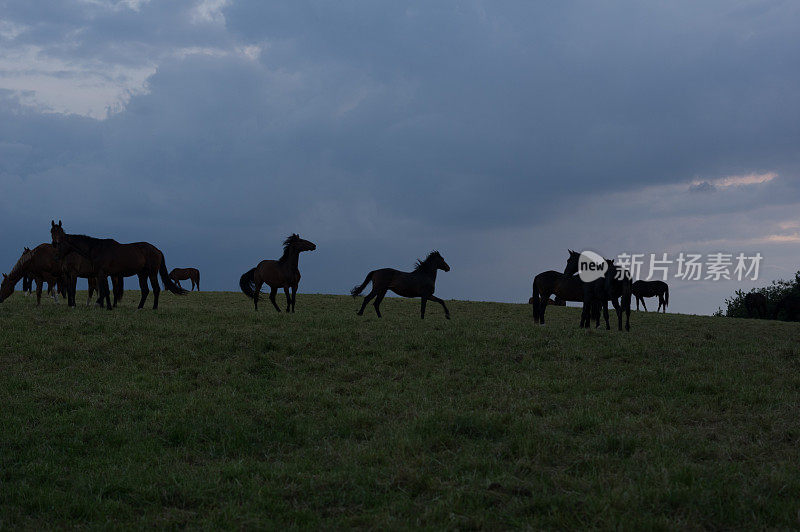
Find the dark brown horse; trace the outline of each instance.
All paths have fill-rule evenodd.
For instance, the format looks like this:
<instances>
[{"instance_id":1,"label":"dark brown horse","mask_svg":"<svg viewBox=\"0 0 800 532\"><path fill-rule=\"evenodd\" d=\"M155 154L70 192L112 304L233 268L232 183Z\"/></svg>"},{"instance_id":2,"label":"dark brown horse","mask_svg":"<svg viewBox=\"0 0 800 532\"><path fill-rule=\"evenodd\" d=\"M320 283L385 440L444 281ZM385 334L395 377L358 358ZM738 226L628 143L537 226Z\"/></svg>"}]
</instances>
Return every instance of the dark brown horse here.
<instances>
[{"instance_id":1,"label":"dark brown horse","mask_svg":"<svg viewBox=\"0 0 800 532\"><path fill-rule=\"evenodd\" d=\"M570 302L583 302L583 289L579 278L568 274L552 270L548 270L535 276L532 285L532 295L528 302L532 305L532 310L534 321L544 325L544 317L546 308L550 301L550 296L555 295L557 301ZM564 269L569 268L569 261Z\"/></svg>"},{"instance_id":2,"label":"dark brown horse","mask_svg":"<svg viewBox=\"0 0 800 532\"><path fill-rule=\"evenodd\" d=\"M51 233L53 244L57 249L59 257L65 256L70 252L75 252L87 259L90 263L96 279L101 299L105 299L107 309L112 310L107 277L138 275L142 299L137 308L142 309L149 292L147 282L149 278L153 290L154 300L153 310L157 309L160 291L158 280L159 274L166 289L177 295L185 295L186 291L173 283L169 278L163 253L151 244L144 242L121 244L112 239L99 239L83 235L65 234L60 219L58 225L51 221Z\"/></svg>"},{"instance_id":3,"label":"dark brown horse","mask_svg":"<svg viewBox=\"0 0 800 532\"><path fill-rule=\"evenodd\" d=\"M632 284L632 292L636 300L636 306L638 312L640 300L645 311L647 311L644 298L657 296L659 303L657 312L663 308L663 312L666 313L666 308L669 303L669 288L666 282L660 281L648 281L638 280Z\"/></svg>"},{"instance_id":4,"label":"dark brown horse","mask_svg":"<svg viewBox=\"0 0 800 532\"><path fill-rule=\"evenodd\" d=\"M767 299L764 294L757 292L751 292L745 295L744 302L745 308L749 318L755 316L755 317L762 318L767 316Z\"/></svg>"},{"instance_id":5,"label":"dark brown horse","mask_svg":"<svg viewBox=\"0 0 800 532\"><path fill-rule=\"evenodd\" d=\"M625 330L630 331L630 323L629 323L632 289L632 283L629 271L617 267L612 260L606 259L606 269L603 276L593 281L587 282L581 281L583 292L583 306L580 326L589 328L591 314L599 313L598 305L602 308L607 330L611 328L608 319L608 300L612 302L618 318L618 325L620 332L622 328L622 313L626 314ZM578 273L580 253L570 250L565 274L573 274ZM580 276L576 276L580 280Z\"/></svg>"},{"instance_id":6,"label":"dark brown horse","mask_svg":"<svg viewBox=\"0 0 800 532\"><path fill-rule=\"evenodd\" d=\"M180 287L180 280L190 280L191 286L191 291L193 291L196 287L199 292L199 270L195 268L175 268L170 272L169 277Z\"/></svg>"},{"instance_id":7,"label":"dark brown horse","mask_svg":"<svg viewBox=\"0 0 800 532\"><path fill-rule=\"evenodd\" d=\"M0 300L1 301L8 297L13 291L14 286L19 280L27 275L37 284L37 306L41 301L41 296L44 283L49 284L47 292L57 301L57 288L62 282L60 268L54 258L56 250L49 244L44 243L38 246L32 250L26 247L9 275L4 280L13 283L3 291L4 295Z\"/></svg>"},{"instance_id":8,"label":"dark brown horse","mask_svg":"<svg viewBox=\"0 0 800 532\"><path fill-rule=\"evenodd\" d=\"M240 288L242 292L253 300L257 311L260 291L263 285L267 284L270 288L269 298L275 309L280 312L275 299L278 288L283 288L287 299L287 312L294 312L295 308L296 294L300 278L298 265L299 261L299 253L306 251L312 251L316 249L316 245L310 241L302 239L296 234L292 234L283 243L284 248L283 255L277 260L263 260L254 268L244 273L240 278Z\"/></svg>"},{"instance_id":9,"label":"dark brown horse","mask_svg":"<svg viewBox=\"0 0 800 532\"><path fill-rule=\"evenodd\" d=\"M78 278L87 278L88 286L87 306L91 304L92 295L96 289L99 295L100 291L97 285L97 278L92 265L88 259L75 252L70 252L62 260L61 265L63 276L66 286L66 296L68 300L68 305L74 307L77 281ZM124 290L123 277L119 276L112 276L113 296L113 307L117 307L118 302L123 298ZM98 299L97 304L102 306L102 299Z\"/></svg>"},{"instance_id":10,"label":"dark brown horse","mask_svg":"<svg viewBox=\"0 0 800 532\"><path fill-rule=\"evenodd\" d=\"M355 287L351 290L351 294L355 299L371 281L372 283L372 290L364 299L358 315L362 315L366 306L371 299L376 298L373 304L378 318L382 317L378 307L389 289L402 297L421 297L421 318L424 319L426 304L428 300L441 304L445 312L445 318L450 319L449 311L443 300L433 295L435 288L437 270L450 271L450 267L444 260L438 251L433 251L423 261L417 261L415 269L411 272L404 272L389 268L380 269L369 272L362 284Z\"/></svg>"}]
</instances>

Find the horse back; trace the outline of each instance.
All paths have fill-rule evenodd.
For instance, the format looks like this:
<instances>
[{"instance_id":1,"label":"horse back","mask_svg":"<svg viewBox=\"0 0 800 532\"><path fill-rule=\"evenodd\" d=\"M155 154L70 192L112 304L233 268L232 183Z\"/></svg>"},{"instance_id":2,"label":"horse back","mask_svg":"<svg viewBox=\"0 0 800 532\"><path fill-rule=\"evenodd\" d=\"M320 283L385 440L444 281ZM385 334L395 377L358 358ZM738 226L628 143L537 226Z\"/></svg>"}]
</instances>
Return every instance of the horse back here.
<instances>
[{"instance_id":1,"label":"horse back","mask_svg":"<svg viewBox=\"0 0 800 532\"><path fill-rule=\"evenodd\" d=\"M261 282L273 287L280 287L292 285L295 277L295 273L287 265L277 260L264 259L256 267L254 275L254 279L256 283Z\"/></svg>"}]
</instances>

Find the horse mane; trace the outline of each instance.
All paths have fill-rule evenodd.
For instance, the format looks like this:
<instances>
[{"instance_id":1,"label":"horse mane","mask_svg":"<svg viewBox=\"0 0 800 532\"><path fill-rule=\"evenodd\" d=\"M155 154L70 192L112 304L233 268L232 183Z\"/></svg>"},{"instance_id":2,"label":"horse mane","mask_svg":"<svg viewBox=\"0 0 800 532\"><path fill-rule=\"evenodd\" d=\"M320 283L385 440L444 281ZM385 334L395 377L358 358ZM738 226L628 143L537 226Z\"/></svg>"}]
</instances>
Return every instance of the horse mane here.
<instances>
[{"instance_id":1,"label":"horse mane","mask_svg":"<svg viewBox=\"0 0 800 532\"><path fill-rule=\"evenodd\" d=\"M432 250L424 260L417 260L413 271L418 271L427 266L430 261L435 257L440 255L439 250Z\"/></svg>"},{"instance_id":2,"label":"horse mane","mask_svg":"<svg viewBox=\"0 0 800 532\"><path fill-rule=\"evenodd\" d=\"M32 259L33 255L32 250L26 249L18 260L13 267L10 273L9 272L9 277L20 276L19 272L24 266L26 264Z\"/></svg>"},{"instance_id":3,"label":"horse mane","mask_svg":"<svg viewBox=\"0 0 800 532\"><path fill-rule=\"evenodd\" d=\"M280 261L284 261L288 256L289 250L292 244L293 244L301 239L297 233L293 233L284 240L283 245L283 254L279 260Z\"/></svg>"}]
</instances>

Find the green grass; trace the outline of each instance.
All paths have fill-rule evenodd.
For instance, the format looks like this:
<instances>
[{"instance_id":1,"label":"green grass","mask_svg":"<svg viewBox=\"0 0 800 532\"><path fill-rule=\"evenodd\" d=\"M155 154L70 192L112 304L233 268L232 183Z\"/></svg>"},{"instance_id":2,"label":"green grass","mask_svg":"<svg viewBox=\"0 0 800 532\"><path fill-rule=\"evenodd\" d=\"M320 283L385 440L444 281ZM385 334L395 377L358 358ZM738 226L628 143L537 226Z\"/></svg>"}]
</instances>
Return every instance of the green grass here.
<instances>
[{"instance_id":1,"label":"green grass","mask_svg":"<svg viewBox=\"0 0 800 532\"><path fill-rule=\"evenodd\" d=\"M357 303L345 296L299 295L295 316L264 309L256 313L242 294L202 292L182 298L166 295L160 310L135 312L136 292L129 290L121 308L112 312L33 301L17 293L0 306L0 528L107 527L493 528L787 528L800 526L800 324L766 321L633 312L631 332L577 329L578 310L550 307L547 326L533 326L528 305L448 301L454 319L446 321L439 306L429 304L426 320L418 320L419 301L385 299L381 321L370 308L362 318L355 315Z\"/></svg>"}]
</instances>

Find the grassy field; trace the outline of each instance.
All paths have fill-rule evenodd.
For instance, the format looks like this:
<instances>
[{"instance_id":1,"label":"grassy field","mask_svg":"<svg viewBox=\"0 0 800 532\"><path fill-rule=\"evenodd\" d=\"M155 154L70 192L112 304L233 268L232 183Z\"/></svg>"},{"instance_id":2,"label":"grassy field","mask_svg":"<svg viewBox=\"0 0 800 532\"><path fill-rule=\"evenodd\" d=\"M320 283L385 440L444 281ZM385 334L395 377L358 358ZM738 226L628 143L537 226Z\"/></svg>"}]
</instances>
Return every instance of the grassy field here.
<instances>
[{"instance_id":1,"label":"grassy field","mask_svg":"<svg viewBox=\"0 0 800 532\"><path fill-rule=\"evenodd\" d=\"M439 306L430 303L425 321L418 320L419 301L385 299L381 321L370 307L364 317L356 317L357 302L346 296L299 295L296 315L254 310L248 299L237 293L194 293L182 298L165 294L160 310L135 312L136 292L128 292L121 308L112 312L36 302L17 293L0 306L0 527L164 527L563 528L794 528L800 526L800 324L739 319L633 313L631 332L577 329L578 310L551 307L547 326L533 326L528 305L448 301L454 319L446 321Z\"/></svg>"}]
</instances>

